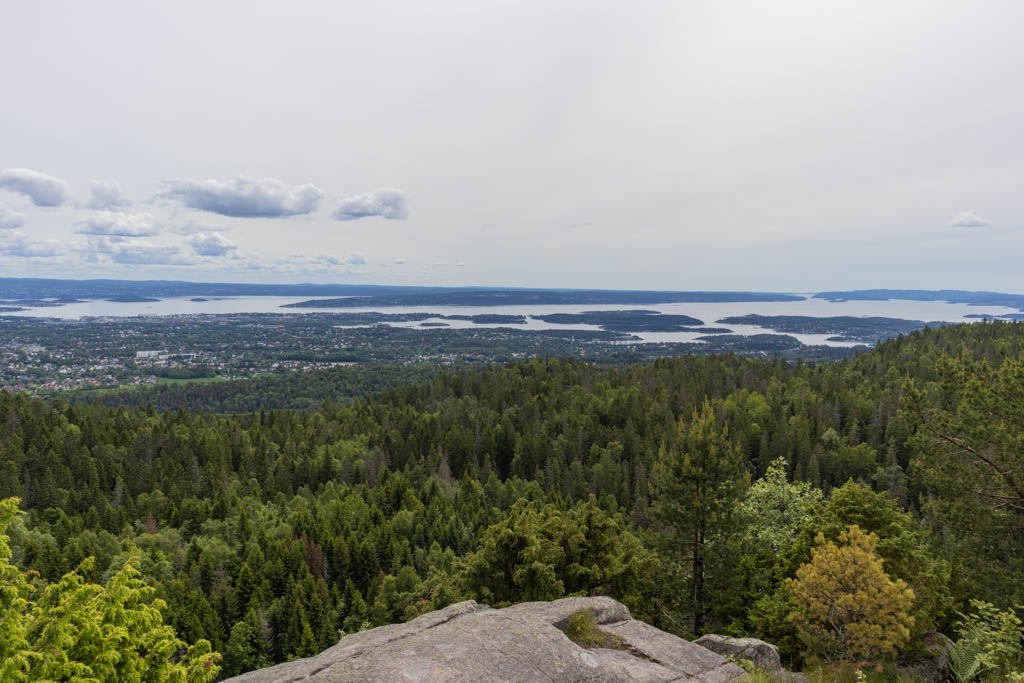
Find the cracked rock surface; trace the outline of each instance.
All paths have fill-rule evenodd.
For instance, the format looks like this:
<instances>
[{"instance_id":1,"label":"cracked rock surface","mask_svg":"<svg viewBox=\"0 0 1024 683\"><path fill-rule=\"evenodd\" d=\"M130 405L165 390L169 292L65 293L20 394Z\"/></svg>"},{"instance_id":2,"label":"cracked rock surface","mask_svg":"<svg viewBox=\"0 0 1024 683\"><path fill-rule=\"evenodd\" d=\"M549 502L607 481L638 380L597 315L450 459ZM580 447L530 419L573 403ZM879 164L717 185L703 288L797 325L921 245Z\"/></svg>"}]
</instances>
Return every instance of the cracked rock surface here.
<instances>
[{"instance_id":1,"label":"cracked rock surface","mask_svg":"<svg viewBox=\"0 0 1024 683\"><path fill-rule=\"evenodd\" d=\"M238 683L279 683L309 681L319 683L375 681L394 683L438 681L451 682L505 681L632 682L706 681L715 683L742 679L745 671L711 651L631 618L627 607L605 596L519 604L498 610L466 600L402 624L389 625L345 636L336 645L313 657L258 670L228 680ZM625 650L585 649L570 641L561 630L570 615L587 608L592 611L600 628L623 638Z\"/></svg>"}]
</instances>

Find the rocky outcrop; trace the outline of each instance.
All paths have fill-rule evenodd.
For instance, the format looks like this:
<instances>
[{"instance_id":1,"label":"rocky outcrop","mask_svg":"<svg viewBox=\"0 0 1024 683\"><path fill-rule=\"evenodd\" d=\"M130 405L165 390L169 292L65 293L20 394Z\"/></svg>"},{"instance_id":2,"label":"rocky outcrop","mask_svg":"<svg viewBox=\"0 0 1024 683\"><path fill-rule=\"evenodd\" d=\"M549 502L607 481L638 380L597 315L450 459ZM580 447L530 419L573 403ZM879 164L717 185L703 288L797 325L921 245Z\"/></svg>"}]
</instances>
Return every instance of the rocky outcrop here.
<instances>
[{"instance_id":1,"label":"rocky outcrop","mask_svg":"<svg viewBox=\"0 0 1024 683\"><path fill-rule=\"evenodd\" d=\"M738 660L748 660L761 670L774 673L783 671L778 649L776 646L761 640L753 638L740 638L710 634L699 637L694 643L723 656L728 656Z\"/></svg>"},{"instance_id":2,"label":"rocky outcrop","mask_svg":"<svg viewBox=\"0 0 1024 683\"><path fill-rule=\"evenodd\" d=\"M950 638L936 631L931 631L923 634L920 639L920 651L918 661L899 667L901 671L925 681L944 681L949 680L951 674L949 652L954 643Z\"/></svg>"},{"instance_id":3,"label":"rocky outcrop","mask_svg":"<svg viewBox=\"0 0 1024 683\"><path fill-rule=\"evenodd\" d=\"M349 635L317 656L255 671L229 680L239 683L286 683L302 681L321 683L376 681L396 683L438 681L455 682L505 681L628 682L650 683L689 680L717 683L742 679L745 671L714 652L634 619L625 606L607 597L594 597L519 604L503 609L492 609L472 601L461 602L401 624L389 625ZM563 631L571 615L589 609L599 629L617 637L618 649L584 648L571 641Z\"/></svg>"}]
</instances>

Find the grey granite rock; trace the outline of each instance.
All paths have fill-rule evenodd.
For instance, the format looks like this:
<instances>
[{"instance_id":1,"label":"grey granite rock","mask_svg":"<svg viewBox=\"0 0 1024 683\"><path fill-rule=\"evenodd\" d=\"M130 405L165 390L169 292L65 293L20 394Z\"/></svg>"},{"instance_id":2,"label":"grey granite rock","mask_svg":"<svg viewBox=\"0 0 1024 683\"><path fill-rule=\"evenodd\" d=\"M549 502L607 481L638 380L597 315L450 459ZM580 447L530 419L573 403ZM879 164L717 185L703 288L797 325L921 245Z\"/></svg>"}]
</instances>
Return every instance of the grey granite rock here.
<instances>
[{"instance_id":1,"label":"grey granite rock","mask_svg":"<svg viewBox=\"0 0 1024 683\"><path fill-rule=\"evenodd\" d=\"M751 661L757 668L770 672L782 672L782 666L778 648L774 645L755 638L741 638L709 634L700 637L695 643L723 656L729 656L739 660L745 659Z\"/></svg>"},{"instance_id":2,"label":"grey granite rock","mask_svg":"<svg viewBox=\"0 0 1024 683\"><path fill-rule=\"evenodd\" d=\"M251 672L229 680L239 683L260 683L384 681L394 683L438 681L451 682L505 681L526 683L535 681L664 683L689 680L713 683L741 680L745 675L742 669L709 650L631 618L628 608L607 597L595 597L520 604L503 609L493 609L468 600L403 623L351 634L317 656ZM589 609L601 629L623 638L623 649L585 649L570 641L561 629L572 614Z\"/></svg>"}]
</instances>

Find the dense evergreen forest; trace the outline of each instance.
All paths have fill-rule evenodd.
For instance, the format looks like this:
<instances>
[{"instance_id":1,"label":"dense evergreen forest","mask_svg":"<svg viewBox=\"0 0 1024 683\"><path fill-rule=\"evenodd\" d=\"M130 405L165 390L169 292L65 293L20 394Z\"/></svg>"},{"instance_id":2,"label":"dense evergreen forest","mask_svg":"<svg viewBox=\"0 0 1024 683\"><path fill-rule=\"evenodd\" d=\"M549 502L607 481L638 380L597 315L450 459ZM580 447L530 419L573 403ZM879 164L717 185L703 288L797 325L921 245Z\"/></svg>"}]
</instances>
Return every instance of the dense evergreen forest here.
<instances>
[{"instance_id":1,"label":"dense evergreen forest","mask_svg":"<svg viewBox=\"0 0 1024 683\"><path fill-rule=\"evenodd\" d=\"M976 646L981 670L1001 677L1022 664L1018 611L1024 591L1024 324L994 322L921 330L844 361L822 364L722 355L662 359L648 365L607 369L572 360L535 361L434 376L424 383L387 389L376 398L291 411L221 415L193 410L75 404L0 393L0 499L17 496L25 514L8 526L11 565L35 572L30 581L53 583L75 568L84 580L102 585L134 558L140 577L165 604L164 619L187 644L205 639L223 656L222 676L316 653L345 633L406 619L466 597L496 605L575 594L608 594L627 603L635 615L674 633L752 634L778 644L792 667L815 661L913 662L930 630ZM861 567L845 590L861 597L859 617L823 603L839 567Z\"/></svg>"}]
</instances>

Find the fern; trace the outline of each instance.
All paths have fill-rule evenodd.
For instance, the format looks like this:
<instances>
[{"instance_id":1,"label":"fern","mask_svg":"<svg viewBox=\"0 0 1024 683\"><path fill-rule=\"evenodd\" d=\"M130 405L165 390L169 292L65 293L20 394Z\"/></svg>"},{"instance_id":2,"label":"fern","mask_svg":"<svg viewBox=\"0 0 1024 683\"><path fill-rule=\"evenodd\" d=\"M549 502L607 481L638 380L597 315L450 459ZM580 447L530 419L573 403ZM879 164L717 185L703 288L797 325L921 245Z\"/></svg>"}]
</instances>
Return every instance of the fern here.
<instances>
[{"instance_id":1,"label":"fern","mask_svg":"<svg viewBox=\"0 0 1024 683\"><path fill-rule=\"evenodd\" d=\"M961 683L965 683L978 677L986 668L983 661L985 652L982 640L975 629L961 633L961 638L954 644L949 647L950 667L955 679Z\"/></svg>"}]
</instances>

